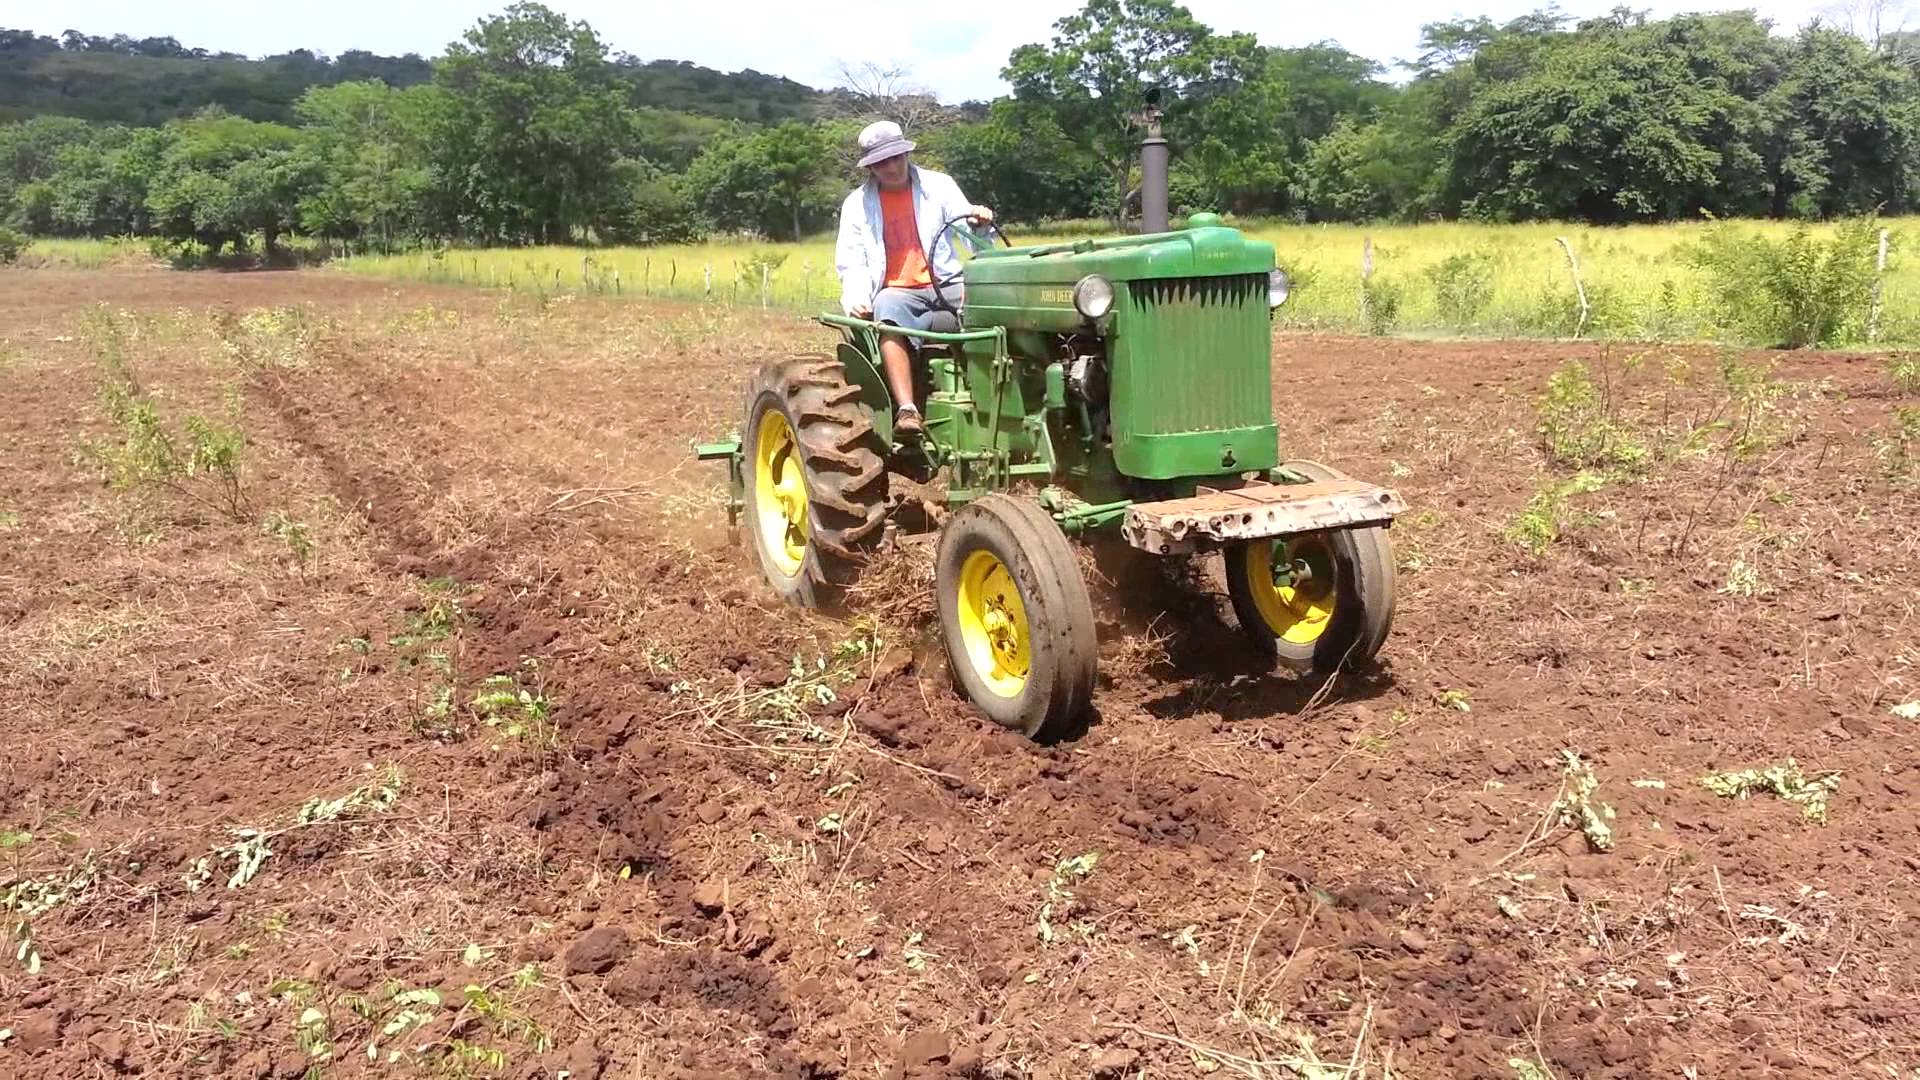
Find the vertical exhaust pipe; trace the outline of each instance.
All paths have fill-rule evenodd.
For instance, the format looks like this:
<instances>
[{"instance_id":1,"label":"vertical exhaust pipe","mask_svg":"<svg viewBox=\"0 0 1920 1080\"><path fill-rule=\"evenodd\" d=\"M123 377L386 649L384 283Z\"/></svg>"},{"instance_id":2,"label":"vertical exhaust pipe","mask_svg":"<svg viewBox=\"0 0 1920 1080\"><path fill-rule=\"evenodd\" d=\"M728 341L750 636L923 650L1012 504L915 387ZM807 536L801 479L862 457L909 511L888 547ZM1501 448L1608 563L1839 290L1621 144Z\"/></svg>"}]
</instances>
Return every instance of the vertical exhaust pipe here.
<instances>
[{"instance_id":1,"label":"vertical exhaust pipe","mask_svg":"<svg viewBox=\"0 0 1920 1080\"><path fill-rule=\"evenodd\" d=\"M1160 90L1156 87L1148 90L1142 118L1146 128L1146 135L1141 144L1142 185L1141 190L1142 233L1161 233L1169 230L1169 147L1161 128Z\"/></svg>"}]
</instances>

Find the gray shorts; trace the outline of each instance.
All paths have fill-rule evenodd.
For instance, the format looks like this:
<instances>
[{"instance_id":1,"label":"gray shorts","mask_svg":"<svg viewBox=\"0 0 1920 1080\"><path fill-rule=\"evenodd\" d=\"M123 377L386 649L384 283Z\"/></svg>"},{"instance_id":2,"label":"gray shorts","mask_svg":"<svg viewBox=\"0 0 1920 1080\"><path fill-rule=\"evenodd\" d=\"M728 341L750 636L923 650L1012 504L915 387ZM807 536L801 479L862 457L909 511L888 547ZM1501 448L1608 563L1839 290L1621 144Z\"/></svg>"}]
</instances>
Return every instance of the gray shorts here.
<instances>
[{"instance_id":1,"label":"gray shorts","mask_svg":"<svg viewBox=\"0 0 1920 1080\"><path fill-rule=\"evenodd\" d=\"M936 306L935 290L930 287L911 289L890 287L882 289L872 301L873 320L906 328L950 332L958 329L957 319L952 313L958 311L962 304L964 294L963 285L956 283L943 288L939 294L946 306Z\"/></svg>"}]
</instances>

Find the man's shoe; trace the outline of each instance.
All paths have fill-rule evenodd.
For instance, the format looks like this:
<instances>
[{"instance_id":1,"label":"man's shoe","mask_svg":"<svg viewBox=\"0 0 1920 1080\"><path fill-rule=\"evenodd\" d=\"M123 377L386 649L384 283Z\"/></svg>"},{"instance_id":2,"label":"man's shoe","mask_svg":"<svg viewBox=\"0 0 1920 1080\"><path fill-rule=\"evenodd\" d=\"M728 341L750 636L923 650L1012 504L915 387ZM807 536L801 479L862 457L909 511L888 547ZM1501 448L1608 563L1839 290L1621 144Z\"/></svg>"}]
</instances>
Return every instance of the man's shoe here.
<instances>
[{"instance_id":1,"label":"man's shoe","mask_svg":"<svg viewBox=\"0 0 1920 1080\"><path fill-rule=\"evenodd\" d=\"M925 432L921 414L915 409L901 409L896 414L894 422L894 434L898 440L917 439Z\"/></svg>"}]
</instances>

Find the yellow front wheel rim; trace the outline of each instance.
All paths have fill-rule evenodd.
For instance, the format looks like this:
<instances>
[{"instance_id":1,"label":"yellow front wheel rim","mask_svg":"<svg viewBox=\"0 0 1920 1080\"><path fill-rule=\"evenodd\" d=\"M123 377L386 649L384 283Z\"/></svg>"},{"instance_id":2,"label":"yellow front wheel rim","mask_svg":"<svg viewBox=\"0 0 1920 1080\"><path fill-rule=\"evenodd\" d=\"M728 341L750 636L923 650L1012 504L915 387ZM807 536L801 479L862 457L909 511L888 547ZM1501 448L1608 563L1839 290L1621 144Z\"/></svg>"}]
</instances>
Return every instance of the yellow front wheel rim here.
<instances>
[{"instance_id":1,"label":"yellow front wheel rim","mask_svg":"<svg viewBox=\"0 0 1920 1080\"><path fill-rule=\"evenodd\" d=\"M1030 627L1018 588L1006 564L988 550L975 550L962 563L957 585L957 610L966 659L990 691L1002 697L1014 698L1023 691L1031 668Z\"/></svg>"},{"instance_id":2,"label":"yellow front wheel rim","mask_svg":"<svg viewBox=\"0 0 1920 1080\"><path fill-rule=\"evenodd\" d=\"M1268 630L1281 640L1295 645L1311 645L1324 634L1336 610L1337 592L1333 554L1325 538L1318 536L1295 537L1282 543L1263 541L1246 545L1242 568L1253 602ZM1303 565L1306 571L1305 577L1287 570ZM1276 576L1286 577L1286 583L1276 583Z\"/></svg>"},{"instance_id":3,"label":"yellow front wheel rim","mask_svg":"<svg viewBox=\"0 0 1920 1080\"><path fill-rule=\"evenodd\" d=\"M788 577L798 576L806 556L808 501L799 448L792 426L781 411L770 408L761 417L756 434L754 459L756 524L764 549L779 572Z\"/></svg>"}]
</instances>

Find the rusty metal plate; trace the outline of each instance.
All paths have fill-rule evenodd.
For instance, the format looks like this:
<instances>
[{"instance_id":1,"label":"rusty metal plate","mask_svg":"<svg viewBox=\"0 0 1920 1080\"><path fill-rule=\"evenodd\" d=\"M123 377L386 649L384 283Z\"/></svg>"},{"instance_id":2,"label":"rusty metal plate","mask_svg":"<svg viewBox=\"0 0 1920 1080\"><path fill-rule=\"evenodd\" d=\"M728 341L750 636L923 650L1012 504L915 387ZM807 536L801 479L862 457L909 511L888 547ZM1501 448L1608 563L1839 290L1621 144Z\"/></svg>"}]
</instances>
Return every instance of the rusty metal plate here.
<instances>
[{"instance_id":1,"label":"rusty metal plate","mask_svg":"<svg viewBox=\"0 0 1920 1080\"><path fill-rule=\"evenodd\" d=\"M1205 492L1190 498L1140 504L1129 507L1122 528L1123 537L1133 546L1153 554L1178 554L1204 550L1221 544L1333 529L1386 525L1407 507L1397 492L1357 480L1345 479L1296 485L1265 484L1230 490Z\"/></svg>"}]
</instances>

